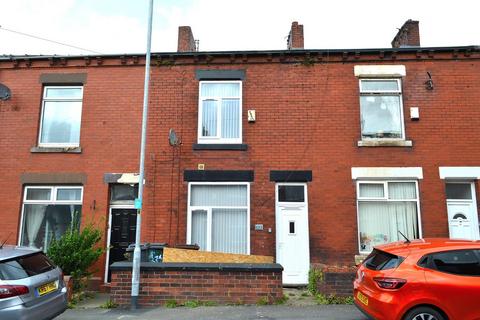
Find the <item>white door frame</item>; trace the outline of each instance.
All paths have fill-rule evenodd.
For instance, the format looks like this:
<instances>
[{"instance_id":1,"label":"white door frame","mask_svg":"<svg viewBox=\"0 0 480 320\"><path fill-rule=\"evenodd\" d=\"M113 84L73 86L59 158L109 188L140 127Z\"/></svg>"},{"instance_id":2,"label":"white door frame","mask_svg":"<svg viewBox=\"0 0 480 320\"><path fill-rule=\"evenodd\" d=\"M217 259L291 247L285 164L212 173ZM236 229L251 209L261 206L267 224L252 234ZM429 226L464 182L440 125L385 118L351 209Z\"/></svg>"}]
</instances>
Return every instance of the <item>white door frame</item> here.
<instances>
[{"instance_id":1,"label":"white door frame","mask_svg":"<svg viewBox=\"0 0 480 320\"><path fill-rule=\"evenodd\" d=\"M108 283L109 261L110 244L111 238L111 233L112 213L112 209L135 209L133 204L117 205L112 205L109 205L109 210L108 227L107 234L106 255L105 269L104 278L104 283Z\"/></svg>"},{"instance_id":2,"label":"white door frame","mask_svg":"<svg viewBox=\"0 0 480 320\"><path fill-rule=\"evenodd\" d=\"M307 256L309 269L310 267L310 247L309 224L309 217L308 194L308 187L307 183L303 183L293 182L292 183L286 182L279 182L275 184L275 232L276 230L275 240L276 254L275 259L278 263L280 236L280 232L279 228L281 219L279 212L278 189L279 186L304 186L304 202L301 203L306 209L306 213L305 218L307 227L305 231L307 235L307 248L308 252ZM282 207L289 206L294 207L299 205L299 202L282 202ZM294 231L297 232L297 230Z\"/></svg>"},{"instance_id":3,"label":"white door frame","mask_svg":"<svg viewBox=\"0 0 480 320\"><path fill-rule=\"evenodd\" d=\"M447 179L446 184L470 184L471 189L472 199L450 199L446 198L447 214L447 218L449 230L449 238L450 236L450 218L448 212L448 207L449 203L456 204L465 204L469 203L473 209L471 220L471 224L474 229L474 237L478 240L480 239L480 235L478 215L476 195L475 182L468 180L465 181L457 180L452 181Z\"/></svg>"}]
</instances>

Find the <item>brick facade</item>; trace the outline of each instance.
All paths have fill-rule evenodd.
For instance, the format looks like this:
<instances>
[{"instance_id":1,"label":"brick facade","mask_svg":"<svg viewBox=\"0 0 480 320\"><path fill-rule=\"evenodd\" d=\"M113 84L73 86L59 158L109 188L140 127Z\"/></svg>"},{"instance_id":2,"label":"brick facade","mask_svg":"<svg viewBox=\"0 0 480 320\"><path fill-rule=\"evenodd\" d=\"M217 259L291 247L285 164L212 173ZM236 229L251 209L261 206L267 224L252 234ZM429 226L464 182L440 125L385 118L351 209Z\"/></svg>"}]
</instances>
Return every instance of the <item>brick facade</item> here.
<instances>
[{"instance_id":1,"label":"brick facade","mask_svg":"<svg viewBox=\"0 0 480 320\"><path fill-rule=\"evenodd\" d=\"M181 244L186 242L188 184L183 179L184 170L196 170L201 163L208 170L254 170L254 180L250 185L250 250L252 254L275 255L275 183L269 180L270 170L311 170L314 178L308 183L310 262L336 266L354 266L354 255L359 253L355 180L351 176L351 167L423 167L423 179L418 179L422 237L445 237L449 235L444 181L439 176L439 166L479 166L480 152L477 141L480 134L479 116L480 50L476 47L454 47L449 48L404 48L369 50L307 50L295 51L159 54L152 55L150 102L146 159L146 180L141 241ZM19 243L23 185L20 177L25 173L60 173L85 175L82 221L94 221L104 232L104 243L106 247L109 214L108 185L102 180L105 173L138 172L144 67L144 58L135 56L106 56L101 58L53 57L0 59L0 82L12 89L12 99L0 102L0 197L2 204L0 240L9 237L8 243ZM405 137L413 142L412 147L359 147L360 127L359 85L353 71L355 65L405 65L406 76L402 78ZM248 146L247 150L193 150L197 142L199 82L194 73L200 70L244 70L242 114L242 143ZM48 73L86 73L80 141L82 153L37 153L30 150L37 145L42 91L41 75ZM174 148L168 144L169 129L174 129L182 142ZM410 107L419 107L421 119L412 122L409 117ZM248 123L246 110L256 110L256 122ZM103 277L105 257L97 263L98 276ZM427 72L432 76L434 90L426 88ZM254 224L264 224L264 230L254 230ZM478 180L471 178L475 183L478 198Z\"/></svg>"},{"instance_id":2,"label":"brick facade","mask_svg":"<svg viewBox=\"0 0 480 320\"><path fill-rule=\"evenodd\" d=\"M197 264L193 266L186 264L173 266L169 264L161 264L153 267L143 266L140 276L140 282L139 305L144 306L152 306L163 305L169 301L174 301L179 304L189 301L197 301L206 303L227 304L242 304L273 303L283 298L281 270L280 265L270 265L258 267L236 265L220 265L216 266L208 265ZM124 264L119 267L113 266L111 289L112 301L122 306L129 306L131 297L131 264Z\"/></svg>"}]
</instances>

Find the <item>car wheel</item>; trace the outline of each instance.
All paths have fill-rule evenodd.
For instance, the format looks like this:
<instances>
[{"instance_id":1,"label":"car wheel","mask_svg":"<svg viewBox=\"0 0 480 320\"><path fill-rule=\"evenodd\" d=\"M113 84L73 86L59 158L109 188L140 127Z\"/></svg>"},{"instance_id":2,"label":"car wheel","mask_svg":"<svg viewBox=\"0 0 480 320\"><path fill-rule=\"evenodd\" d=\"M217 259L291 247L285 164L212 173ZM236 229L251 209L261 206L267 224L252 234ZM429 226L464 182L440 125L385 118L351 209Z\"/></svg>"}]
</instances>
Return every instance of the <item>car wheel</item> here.
<instances>
[{"instance_id":1,"label":"car wheel","mask_svg":"<svg viewBox=\"0 0 480 320\"><path fill-rule=\"evenodd\" d=\"M429 307L418 307L408 312L404 318L404 320L445 320L445 317L440 313L434 309L433 309Z\"/></svg>"}]
</instances>

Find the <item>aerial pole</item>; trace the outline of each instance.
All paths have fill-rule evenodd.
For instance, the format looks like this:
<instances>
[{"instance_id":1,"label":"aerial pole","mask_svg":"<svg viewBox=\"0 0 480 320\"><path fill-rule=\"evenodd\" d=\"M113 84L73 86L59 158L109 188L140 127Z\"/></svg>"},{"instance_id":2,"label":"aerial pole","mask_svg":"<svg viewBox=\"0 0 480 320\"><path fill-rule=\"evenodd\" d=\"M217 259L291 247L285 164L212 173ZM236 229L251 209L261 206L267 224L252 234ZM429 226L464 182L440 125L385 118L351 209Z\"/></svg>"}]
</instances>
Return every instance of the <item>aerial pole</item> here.
<instances>
[{"instance_id":1,"label":"aerial pole","mask_svg":"<svg viewBox=\"0 0 480 320\"><path fill-rule=\"evenodd\" d=\"M144 184L145 162L145 156L146 140L149 94L150 66L151 36L152 28L153 0L149 0L148 24L147 39L147 45L145 63L145 72L144 89L143 106L142 125L141 140L140 157L139 180L138 197L135 201L135 207L137 211L135 245L133 258L132 275L131 302L131 309L138 309L138 300L140 281L140 270L141 250L140 246L141 236L141 222L142 204Z\"/></svg>"}]
</instances>

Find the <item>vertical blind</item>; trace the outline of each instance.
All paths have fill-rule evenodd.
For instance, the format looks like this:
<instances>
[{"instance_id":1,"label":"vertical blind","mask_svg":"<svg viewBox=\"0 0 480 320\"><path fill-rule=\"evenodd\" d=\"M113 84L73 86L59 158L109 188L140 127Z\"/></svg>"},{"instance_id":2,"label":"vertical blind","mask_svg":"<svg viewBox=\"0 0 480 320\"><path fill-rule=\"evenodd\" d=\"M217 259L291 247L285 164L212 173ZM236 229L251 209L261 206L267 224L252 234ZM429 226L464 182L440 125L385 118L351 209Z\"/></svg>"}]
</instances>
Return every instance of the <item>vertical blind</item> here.
<instances>
[{"instance_id":1,"label":"vertical blind","mask_svg":"<svg viewBox=\"0 0 480 320\"><path fill-rule=\"evenodd\" d=\"M247 214L246 209L212 209L212 251L221 252L245 254L247 253L246 247L247 241Z\"/></svg>"},{"instance_id":2,"label":"vertical blind","mask_svg":"<svg viewBox=\"0 0 480 320\"><path fill-rule=\"evenodd\" d=\"M244 185L193 185L191 188L191 206L247 206L247 187Z\"/></svg>"},{"instance_id":3,"label":"vertical blind","mask_svg":"<svg viewBox=\"0 0 480 320\"><path fill-rule=\"evenodd\" d=\"M217 101L213 100L203 100L202 119L202 136L207 137L215 137L217 134Z\"/></svg>"},{"instance_id":4,"label":"vertical blind","mask_svg":"<svg viewBox=\"0 0 480 320\"><path fill-rule=\"evenodd\" d=\"M240 137L240 83L207 83L201 84L202 116L202 137L217 137L227 139L234 139Z\"/></svg>"},{"instance_id":5,"label":"vertical blind","mask_svg":"<svg viewBox=\"0 0 480 320\"><path fill-rule=\"evenodd\" d=\"M199 245L201 250L205 250L207 245L207 210L192 210L192 222L191 243Z\"/></svg>"},{"instance_id":6,"label":"vertical blind","mask_svg":"<svg viewBox=\"0 0 480 320\"><path fill-rule=\"evenodd\" d=\"M199 245L201 250L209 250L218 252L248 254L248 196L247 185L191 185L191 243L195 243ZM210 234L208 229L210 223Z\"/></svg>"}]
</instances>

